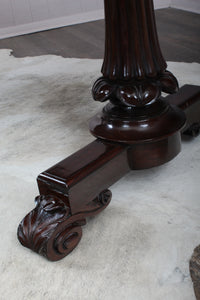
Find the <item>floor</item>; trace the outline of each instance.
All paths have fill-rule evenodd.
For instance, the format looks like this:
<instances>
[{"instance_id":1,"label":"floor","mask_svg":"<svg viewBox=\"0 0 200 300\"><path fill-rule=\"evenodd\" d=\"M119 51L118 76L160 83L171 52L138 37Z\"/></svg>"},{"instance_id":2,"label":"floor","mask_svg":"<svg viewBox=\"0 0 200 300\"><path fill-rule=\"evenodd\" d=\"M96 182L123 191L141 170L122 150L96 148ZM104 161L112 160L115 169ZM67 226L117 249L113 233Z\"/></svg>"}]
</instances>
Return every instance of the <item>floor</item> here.
<instances>
[{"instance_id":1,"label":"floor","mask_svg":"<svg viewBox=\"0 0 200 300\"><path fill-rule=\"evenodd\" d=\"M35 56L49 54L60 55L64 57L89 58L102 58L104 53L104 20L97 20L99 21L90 22L82 24L64 27L57 29L26 35L10 38L0 40L0 49L5 48L13 49L13 55L16 57ZM200 18L198 14L170 8L166 9L156 10L156 16L158 32L161 46L165 59L169 61L200 62L200 39L199 35L200 23Z\"/></svg>"}]
</instances>

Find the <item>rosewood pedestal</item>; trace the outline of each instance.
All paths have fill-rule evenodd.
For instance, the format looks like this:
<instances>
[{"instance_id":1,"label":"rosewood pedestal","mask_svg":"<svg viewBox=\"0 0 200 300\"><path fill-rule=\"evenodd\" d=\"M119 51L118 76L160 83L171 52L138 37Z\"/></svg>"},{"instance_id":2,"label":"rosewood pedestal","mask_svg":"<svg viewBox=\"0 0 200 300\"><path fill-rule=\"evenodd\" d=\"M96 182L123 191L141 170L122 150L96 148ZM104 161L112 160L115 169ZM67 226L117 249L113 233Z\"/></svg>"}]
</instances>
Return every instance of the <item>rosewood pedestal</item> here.
<instances>
[{"instance_id":1,"label":"rosewood pedestal","mask_svg":"<svg viewBox=\"0 0 200 300\"><path fill-rule=\"evenodd\" d=\"M36 197L36 206L21 222L18 229L18 238L23 245L29 248L53 261L59 260L71 252L80 241L82 233L81 227L85 225L87 216L91 216L97 214L107 207L111 199L111 192L107 189L130 170L150 168L163 164L174 158L181 150L181 133L195 136L199 133L200 123L200 87L189 85L183 86L179 91L177 79L167 70L167 66L160 49L157 34L152 0L105 0L105 11L106 31L105 54L101 77L95 83L92 90L94 100L108 103L99 114L93 117L90 123L90 131L97 138L93 142L39 175L37 180L41 196ZM163 92L171 95L164 98L161 94Z\"/></svg>"}]
</instances>

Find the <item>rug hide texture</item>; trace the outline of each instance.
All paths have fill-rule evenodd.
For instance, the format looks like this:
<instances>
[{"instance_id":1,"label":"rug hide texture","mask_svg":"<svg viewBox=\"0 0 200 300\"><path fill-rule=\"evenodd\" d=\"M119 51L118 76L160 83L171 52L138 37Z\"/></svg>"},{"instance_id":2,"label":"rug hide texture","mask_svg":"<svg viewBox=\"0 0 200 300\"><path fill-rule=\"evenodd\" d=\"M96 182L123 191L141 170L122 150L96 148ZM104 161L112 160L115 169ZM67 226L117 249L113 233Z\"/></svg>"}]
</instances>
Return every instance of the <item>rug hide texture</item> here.
<instances>
[{"instance_id":1,"label":"rug hide texture","mask_svg":"<svg viewBox=\"0 0 200 300\"><path fill-rule=\"evenodd\" d=\"M11 55L11 50L3 49L0 53L0 126L1 130L0 147L1 166L0 179L1 186L0 193L1 204L0 223L1 232L0 245L0 300L7 300L122 300L194 300L195 298L189 271L189 261L194 249L200 242L200 138L183 140L181 153L172 161L160 167L139 171L132 171L111 187L113 198L108 208L96 217L89 219L87 224L83 229L83 237L77 248L68 256L61 261L52 263L20 245L16 235L17 227L22 218L34 207L34 199L38 194L36 179L38 174L94 140L88 129L88 123L95 113L102 109L103 105L92 100L91 87L94 81L101 76L100 71L102 60L68 59L51 55L35 57L16 58ZM168 67L178 78L180 84L200 84L200 64L179 63L169 62Z\"/></svg>"}]
</instances>

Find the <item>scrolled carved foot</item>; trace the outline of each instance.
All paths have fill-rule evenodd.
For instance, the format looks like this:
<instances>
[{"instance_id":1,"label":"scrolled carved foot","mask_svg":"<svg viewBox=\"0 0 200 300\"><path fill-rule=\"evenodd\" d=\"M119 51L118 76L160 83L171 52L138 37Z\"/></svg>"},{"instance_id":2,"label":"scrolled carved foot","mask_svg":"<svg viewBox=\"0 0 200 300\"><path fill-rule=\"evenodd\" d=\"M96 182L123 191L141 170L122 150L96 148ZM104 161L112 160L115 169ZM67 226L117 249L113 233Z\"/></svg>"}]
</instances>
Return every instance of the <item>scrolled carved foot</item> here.
<instances>
[{"instance_id":1,"label":"scrolled carved foot","mask_svg":"<svg viewBox=\"0 0 200 300\"><path fill-rule=\"evenodd\" d=\"M52 195L43 195L36 197L36 207L28 214L24 218L19 225L17 234L19 240L22 245L47 258L48 260L55 261L59 260L68 255L78 244L82 236L82 226L86 224L85 218L88 216L92 216L97 214L107 207L111 200L111 192L108 190L104 190L92 201L88 205L86 211L82 211L73 215L71 214L71 210L67 204L59 198Z\"/></svg>"},{"instance_id":2,"label":"scrolled carved foot","mask_svg":"<svg viewBox=\"0 0 200 300\"><path fill-rule=\"evenodd\" d=\"M197 137L200 133L200 123L196 122L197 123L193 123L187 130L183 132L186 136L187 135L194 137Z\"/></svg>"},{"instance_id":3,"label":"scrolled carved foot","mask_svg":"<svg viewBox=\"0 0 200 300\"><path fill-rule=\"evenodd\" d=\"M195 248L193 255L190 261L190 272L193 283L195 293L196 297L197 300L200 300L200 244L199 246Z\"/></svg>"},{"instance_id":4,"label":"scrolled carved foot","mask_svg":"<svg viewBox=\"0 0 200 300\"><path fill-rule=\"evenodd\" d=\"M77 216L71 216L70 209L63 201L56 197L51 195L45 195L36 197L36 206L21 222L18 228L18 238L21 244L26 247L31 249L36 252L44 256L48 259L52 261L56 261L61 259L68 254L76 247L80 240L82 236L82 231L81 226L86 223L84 218L81 218L81 215Z\"/></svg>"}]
</instances>

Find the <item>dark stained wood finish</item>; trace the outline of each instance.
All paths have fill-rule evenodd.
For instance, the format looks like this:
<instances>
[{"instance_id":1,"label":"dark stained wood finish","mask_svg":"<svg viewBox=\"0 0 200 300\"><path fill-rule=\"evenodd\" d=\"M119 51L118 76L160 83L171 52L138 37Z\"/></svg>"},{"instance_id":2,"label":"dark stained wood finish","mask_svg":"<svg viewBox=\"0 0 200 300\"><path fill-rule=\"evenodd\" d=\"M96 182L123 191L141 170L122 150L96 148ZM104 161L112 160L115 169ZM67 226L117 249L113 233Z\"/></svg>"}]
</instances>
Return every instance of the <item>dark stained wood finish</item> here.
<instances>
[{"instance_id":1,"label":"dark stained wood finish","mask_svg":"<svg viewBox=\"0 0 200 300\"><path fill-rule=\"evenodd\" d=\"M93 96L94 100L102 102L109 100L111 102L103 109L102 113L96 115L90 122L90 131L95 137L111 141L136 145L130 152L130 156L135 154L135 162L132 168L147 168L164 163L176 156L180 151L180 131L185 123L185 115L179 108L169 105L165 100L161 99L161 92L163 91L170 94L178 91L178 83L173 74L166 70L167 66L160 49L155 23L155 19L152 0L139 1L135 0L105 0L105 7L106 32L105 49L105 54L102 69L103 76L96 81L93 87ZM145 166L146 160L140 160L144 147L144 142L146 147L145 153L149 154L150 159ZM158 155L160 159L156 159L156 152L162 152L164 156Z\"/></svg>"},{"instance_id":2,"label":"dark stained wood finish","mask_svg":"<svg viewBox=\"0 0 200 300\"><path fill-rule=\"evenodd\" d=\"M60 162L38 176L38 185L41 196L36 198L36 208L31 211L21 222L18 229L18 237L22 245L27 247L53 261L61 259L72 251L78 244L81 238L82 234L81 226L86 224L86 217L96 215L106 208L111 199L111 193L107 188L124 175L130 170L126 152L126 148L121 145L107 143L96 140L71 156Z\"/></svg>"},{"instance_id":3,"label":"dark stained wood finish","mask_svg":"<svg viewBox=\"0 0 200 300\"><path fill-rule=\"evenodd\" d=\"M160 49L155 23L155 19L152 0L143 1L129 0L125 1L107 0L105 4L106 37L105 42L105 52L102 70L103 77L99 78L95 83L93 87L93 96L94 100L103 102L109 100L116 106L140 107L156 101L160 96L162 91L170 94L178 90L178 83L173 74L166 70L167 66Z\"/></svg>"},{"instance_id":4,"label":"dark stained wood finish","mask_svg":"<svg viewBox=\"0 0 200 300\"><path fill-rule=\"evenodd\" d=\"M146 79L146 77L154 77L166 70L167 65L162 55L159 44L157 34L155 23L155 19L153 11L153 2L148 0L144 1L129 0L125 1L115 0L104 1L105 9L106 33L105 49L104 62L102 68L102 75L110 80L129 80L133 79L137 80Z\"/></svg>"},{"instance_id":5,"label":"dark stained wood finish","mask_svg":"<svg viewBox=\"0 0 200 300\"><path fill-rule=\"evenodd\" d=\"M69 204L68 206L65 201L62 201L60 197L56 197L53 193L50 195L41 195L35 198L36 207L23 219L18 228L18 238L22 245L28 248L52 261L58 261L70 253L78 244L82 236L82 230L81 226L85 225L86 223L85 217L94 215L100 212L107 207L111 199L111 193L108 189L100 193L93 201L93 211L91 208L87 211L83 213L79 213L72 215Z\"/></svg>"},{"instance_id":6,"label":"dark stained wood finish","mask_svg":"<svg viewBox=\"0 0 200 300\"><path fill-rule=\"evenodd\" d=\"M38 185L41 196L36 197L36 208L31 211L21 222L18 228L18 238L22 245L42 255L52 261L60 260L71 252L78 244L82 236L82 231L81 227L86 224L86 217L96 215L106 208L111 199L111 193L107 188L132 169L150 168L164 163L172 159L180 150L180 133L176 134L161 140L150 142L137 143L132 146L124 144L112 143L101 140L97 140L42 173L38 177ZM200 87L188 86L181 88L178 94L178 102L183 110L193 106L196 102L193 98L200 99ZM173 103L175 97L171 95L167 97L169 102ZM181 96L183 92L188 96L183 102Z\"/></svg>"},{"instance_id":7,"label":"dark stained wood finish","mask_svg":"<svg viewBox=\"0 0 200 300\"><path fill-rule=\"evenodd\" d=\"M180 89L180 91L176 94L166 98L166 100L168 100L171 105L175 105L184 111L186 116L187 121L182 131L183 131L184 134L189 135L194 137L200 134L200 86L186 85Z\"/></svg>"},{"instance_id":8,"label":"dark stained wood finish","mask_svg":"<svg viewBox=\"0 0 200 300\"><path fill-rule=\"evenodd\" d=\"M177 91L178 87L178 83L173 74L166 70L167 66L160 49L155 23L155 19L152 0L141 1L131 0L124 1L112 0L105 1L105 19L106 27L105 50L104 60L102 68L103 77L99 78L93 86L93 96L94 100L103 102L109 99L115 106L143 107L156 101L160 96L162 91L169 93L173 93Z\"/></svg>"},{"instance_id":9,"label":"dark stained wood finish","mask_svg":"<svg viewBox=\"0 0 200 300\"><path fill-rule=\"evenodd\" d=\"M82 24L74 25L26 35L4 39L0 40L0 49L8 48L13 50L13 55L17 57L33 56L51 54L60 55L64 57L91 58L102 58L104 53L104 43L105 35L104 20L93 21ZM200 40L199 36L200 20L199 15L194 13L170 8L160 9L155 11L158 32L161 48L164 56L167 61L200 62Z\"/></svg>"},{"instance_id":10,"label":"dark stained wood finish","mask_svg":"<svg viewBox=\"0 0 200 300\"><path fill-rule=\"evenodd\" d=\"M71 209L72 215L90 210L90 205L92 200L114 183L125 174L130 169L127 161L126 148L119 144L103 143L98 140L96 140L74 154L39 175L38 180L39 189L41 194L47 194L52 192L52 190L57 191L62 191L63 195L67 195L67 202ZM49 183L52 179L52 184ZM92 204L92 209L94 208Z\"/></svg>"},{"instance_id":11,"label":"dark stained wood finish","mask_svg":"<svg viewBox=\"0 0 200 300\"><path fill-rule=\"evenodd\" d=\"M181 137L179 133L180 132L178 132L171 135L169 136L160 140L146 143L139 143L129 148L128 153L128 159L130 163L130 168L133 170L137 170L146 169L162 165L173 159L174 157L178 155L181 150Z\"/></svg>"},{"instance_id":12,"label":"dark stained wood finish","mask_svg":"<svg viewBox=\"0 0 200 300\"><path fill-rule=\"evenodd\" d=\"M36 206L21 222L18 229L18 239L25 246L53 261L59 260L71 252L78 244L82 235L82 227L86 222L86 217L96 215L108 206L111 199L111 192L107 189L130 170L148 168L163 164L175 157L180 152L181 140L181 129L193 135L194 129L191 130L191 126L199 127L199 114L194 114L194 110L199 112L200 88L195 86L185 86L175 96L171 95L166 98L161 98L161 90L171 94L177 91L178 85L176 78L168 71L159 47L154 19L153 4L152 0L105 0L106 30L106 42L104 63L102 69L103 77L97 80L93 88L93 93L95 100L102 101L110 100L101 114L94 117L90 124L91 131L98 139L39 175L37 180L40 194L36 199ZM188 119L185 126L186 116Z\"/></svg>"}]
</instances>

